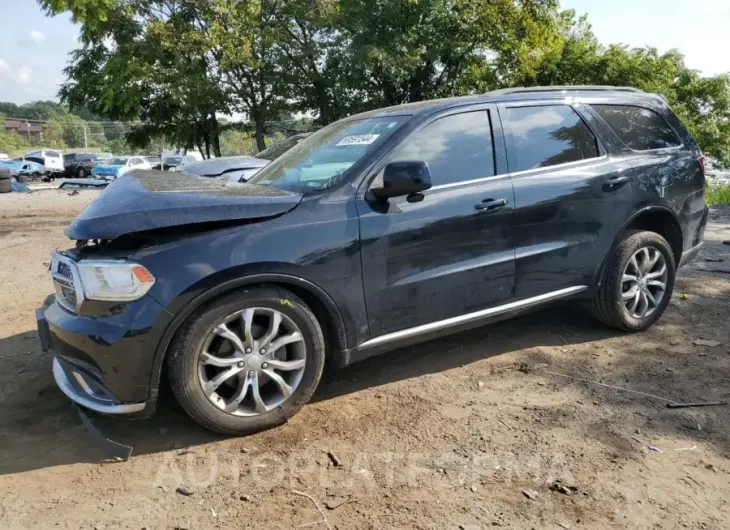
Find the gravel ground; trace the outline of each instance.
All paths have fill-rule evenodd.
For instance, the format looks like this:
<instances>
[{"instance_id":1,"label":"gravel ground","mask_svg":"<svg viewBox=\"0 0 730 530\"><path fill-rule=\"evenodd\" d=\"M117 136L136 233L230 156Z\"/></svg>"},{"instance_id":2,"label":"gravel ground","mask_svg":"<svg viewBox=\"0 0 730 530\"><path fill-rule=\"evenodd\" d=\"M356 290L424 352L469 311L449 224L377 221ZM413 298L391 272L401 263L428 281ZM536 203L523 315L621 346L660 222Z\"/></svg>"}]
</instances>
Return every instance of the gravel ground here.
<instances>
[{"instance_id":1,"label":"gravel ground","mask_svg":"<svg viewBox=\"0 0 730 530\"><path fill-rule=\"evenodd\" d=\"M0 528L299 528L465 528L726 528L730 515L730 408L726 406L675 410L666 408L666 400L681 402L730 399L730 245L730 208L713 209L707 244L697 262L683 270L668 311L659 324L642 334L626 335L599 326L571 304L558 305L513 320L392 353L326 375L312 403L282 427L247 438L225 438L202 431L164 394L157 415L147 420L93 418L109 437L136 446L128 462L107 462L89 442L72 406L52 383L49 355L41 353L32 312L52 289L45 269L51 249L69 245L61 230L97 193L89 190L73 196L58 190L0 196L0 466ZM697 338L717 342L717 346L694 345Z\"/></svg>"}]
</instances>

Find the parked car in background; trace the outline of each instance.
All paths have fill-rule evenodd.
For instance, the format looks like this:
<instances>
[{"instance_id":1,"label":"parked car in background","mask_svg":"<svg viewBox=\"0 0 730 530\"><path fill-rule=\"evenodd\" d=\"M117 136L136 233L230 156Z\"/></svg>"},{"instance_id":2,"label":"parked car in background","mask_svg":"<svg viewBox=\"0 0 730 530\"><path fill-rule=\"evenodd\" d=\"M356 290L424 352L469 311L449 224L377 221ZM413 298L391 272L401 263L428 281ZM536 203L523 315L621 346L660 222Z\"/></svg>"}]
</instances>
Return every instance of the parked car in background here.
<instances>
[{"instance_id":1,"label":"parked car in background","mask_svg":"<svg viewBox=\"0 0 730 530\"><path fill-rule=\"evenodd\" d=\"M258 153L255 157L245 156L232 156L200 161L186 166L181 170L186 173L207 177L217 178L230 182L245 182L249 179L258 171L283 154L312 133L301 133L276 143L268 148Z\"/></svg>"},{"instance_id":2,"label":"parked car in background","mask_svg":"<svg viewBox=\"0 0 730 530\"><path fill-rule=\"evenodd\" d=\"M23 158L42 164L43 165L48 176L53 177L61 176L64 172L64 163L61 151L52 149L44 149L28 153Z\"/></svg>"},{"instance_id":3,"label":"parked car in background","mask_svg":"<svg viewBox=\"0 0 730 530\"><path fill-rule=\"evenodd\" d=\"M269 147L257 153L254 157L271 161L272 161L279 157L294 146L313 133L299 133L275 143Z\"/></svg>"},{"instance_id":4,"label":"parked car in background","mask_svg":"<svg viewBox=\"0 0 730 530\"><path fill-rule=\"evenodd\" d=\"M110 153L69 153L63 156L64 164L64 175L69 177L86 178L96 164L109 162L113 155Z\"/></svg>"},{"instance_id":5,"label":"parked car in background","mask_svg":"<svg viewBox=\"0 0 730 530\"><path fill-rule=\"evenodd\" d=\"M184 155L173 155L162 159L161 169L175 172L176 171L182 171L185 166L202 160L201 155L196 156L189 154Z\"/></svg>"},{"instance_id":6,"label":"parked car in background","mask_svg":"<svg viewBox=\"0 0 730 530\"><path fill-rule=\"evenodd\" d=\"M42 177L45 173L44 167L39 163L27 160L0 160L0 167L4 167L9 169L12 176L15 176L18 180L22 180L24 178L35 178Z\"/></svg>"},{"instance_id":7,"label":"parked car in background","mask_svg":"<svg viewBox=\"0 0 730 530\"><path fill-rule=\"evenodd\" d=\"M0 153L0 160L8 160L9 158L9 156L5 153Z\"/></svg>"},{"instance_id":8,"label":"parked car in background","mask_svg":"<svg viewBox=\"0 0 730 530\"><path fill-rule=\"evenodd\" d=\"M159 156L145 156L144 158L146 161L150 163L151 169L156 170L161 170L161 162Z\"/></svg>"},{"instance_id":9,"label":"parked car in background","mask_svg":"<svg viewBox=\"0 0 730 530\"><path fill-rule=\"evenodd\" d=\"M129 171L135 169L152 169L150 164L143 156L129 156L127 157L117 157L110 159L106 164L96 164L91 171L91 175L97 178L116 178L120 177Z\"/></svg>"},{"instance_id":10,"label":"parked car in background","mask_svg":"<svg viewBox=\"0 0 730 530\"><path fill-rule=\"evenodd\" d=\"M157 400L163 370L182 409L203 426L224 434L248 434L283 423L314 395L325 365L340 367L388 351L503 319L557 300L587 307L604 324L629 333L648 329L662 316L672 297L677 269L695 257L702 245L708 215L702 154L688 131L661 97L626 87L552 87L503 90L480 95L421 102L376 110L335 122L306 138L239 187L187 174L160 179L145 171L111 183L66 229L71 249L53 254L50 269L56 291L35 314L43 349L54 351L53 372L58 386L73 402L110 414L151 413Z\"/></svg>"},{"instance_id":11,"label":"parked car in background","mask_svg":"<svg viewBox=\"0 0 730 530\"><path fill-rule=\"evenodd\" d=\"M182 169L184 173L207 177L219 178L228 182L245 182L255 174L260 169L270 163L270 161L254 157L246 156L232 156L206 160L189 164Z\"/></svg>"}]
</instances>

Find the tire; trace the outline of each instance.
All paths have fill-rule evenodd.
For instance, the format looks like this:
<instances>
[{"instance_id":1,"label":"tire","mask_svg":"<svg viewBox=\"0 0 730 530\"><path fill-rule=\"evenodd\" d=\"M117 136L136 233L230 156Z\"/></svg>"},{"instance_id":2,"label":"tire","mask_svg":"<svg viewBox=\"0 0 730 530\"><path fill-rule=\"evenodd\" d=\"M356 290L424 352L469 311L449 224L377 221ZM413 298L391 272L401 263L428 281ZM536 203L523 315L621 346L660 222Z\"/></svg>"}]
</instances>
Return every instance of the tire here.
<instances>
[{"instance_id":1,"label":"tire","mask_svg":"<svg viewBox=\"0 0 730 530\"><path fill-rule=\"evenodd\" d=\"M4 180L0 180L0 193L8 193L12 191L12 181L8 179L2 179Z\"/></svg>"},{"instance_id":2,"label":"tire","mask_svg":"<svg viewBox=\"0 0 730 530\"><path fill-rule=\"evenodd\" d=\"M193 313L178 331L168 351L168 374L174 395L187 414L205 428L226 435L247 435L280 425L297 412L312 396L321 378L325 359L325 344L322 330L315 316L302 300L287 290L276 287L260 286L234 292L217 299ZM293 389L287 399L280 385L266 375L263 370L266 366L265 358L257 355L257 351L241 356L233 342L212 332L222 322L232 319L227 325L244 338L243 327L239 322L245 321L247 313L241 313L247 309L268 323L263 327L258 324L251 326L251 335L256 337L257 344L266 342L263 336L273 328L268 312L281 314L281 334L274 336L280 338L285 334L290 337L296 334L292 329L297 328L302 339L274 350L278 356L286 354L288 363L304 361L304 366L296 371L276 371L280 378L295 377L286 381ZM246 365L245 369L219 386L210 399L204 390L223 370L238 369L230 364L224 368L204 363L202 352L204 348L218 361L227 361L234 358L244 360L236 366ZM269 401L270 409L258 411L253 386L246 388L245 383L254 370L261 370L256 377L256 388L261 388L261 396L270 391L269 397L279 392L284 402ZM225 412L222 407L234 406L237 394L245 397L235 412ZM227 355L218 353L215 348L235 350ZM292 352L300 357L291 361ZM256 410L246 409L249 405Z\"/></svg>"},{"instance_id":3,"label":"tire","mask_svg":"<svg viewBox=\"0 0 730 530\"><path fill-rule=\"evenodd\" d=\"M672 249L666 240L658 233L646 231L630 231L621 238L613 250L606 264L597 296L590 309L595 318L608 326L630 332L643 331L655 323L663 314L671 298L675 282L676 266ZM657 256L657 262L647 270L640 271ZM662 270L662 264L666 269L664 274L657 276ZM647 310L642 317L645 302ZM665 286L663 290L659 287L662 282ZM657 301L653 305L650 300Z\"/></svg>"},{"instance_id":4,"label":"tire","mask_svg":"<svg viewBox=\"0 0 730 530\"><path fill-rule=\"evenodd\" d=\"M81 167L79 167L77 171L77 177L80 179L86 178L87 177L87 173L85 169Z\"/></svg>"},{"instance_id":5,"label":"tire","mask_svg":"<svg viewBox=\"0 0 730 530\"><path fill-rule=\"evenodd\" d=\"M7 168L0 168L0 181L3 180L10 180L12 175L11 174L10 170Z\"/></svg>"}]
</instances>

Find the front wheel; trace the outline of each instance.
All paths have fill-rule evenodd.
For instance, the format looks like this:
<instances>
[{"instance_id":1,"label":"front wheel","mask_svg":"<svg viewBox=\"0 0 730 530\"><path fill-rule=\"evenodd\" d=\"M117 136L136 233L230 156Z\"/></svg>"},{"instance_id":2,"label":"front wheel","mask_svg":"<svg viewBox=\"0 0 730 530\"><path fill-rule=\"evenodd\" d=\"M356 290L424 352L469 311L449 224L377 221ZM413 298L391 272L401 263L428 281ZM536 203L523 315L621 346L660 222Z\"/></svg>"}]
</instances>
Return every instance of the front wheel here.
<instances>
[{"instance_id":1,"label":"front wheel","mask_svg":"<svg viewBox=\"0 0 730 530\"><path fill-rule=\"evenodd\" d=\"M669 302L674 288L676 269L673 253L667 241L657 233L646 231L634 231L626 234L618 243L607 263L597 297L591 309L596 318L607 325L626 331L641 331L648 328L661 317Z\"/></svg>"},{"instance_id":2,"label":"front wheel","mask_svg":"<svg viewBox=\"0 0 730 530\"><path fill-rule=\"evenodd\" d=\"M172 389L178 401L188 414L204 427L223 434L246 435L281 424L298 411L312 396L321 378L325 356L325 345L321 328L315 316L302 300L289 291L274 287L255 287L227 295L202 308L191 316L178 333L169 352L168 364Z\"/></svg>"}]
</instances>

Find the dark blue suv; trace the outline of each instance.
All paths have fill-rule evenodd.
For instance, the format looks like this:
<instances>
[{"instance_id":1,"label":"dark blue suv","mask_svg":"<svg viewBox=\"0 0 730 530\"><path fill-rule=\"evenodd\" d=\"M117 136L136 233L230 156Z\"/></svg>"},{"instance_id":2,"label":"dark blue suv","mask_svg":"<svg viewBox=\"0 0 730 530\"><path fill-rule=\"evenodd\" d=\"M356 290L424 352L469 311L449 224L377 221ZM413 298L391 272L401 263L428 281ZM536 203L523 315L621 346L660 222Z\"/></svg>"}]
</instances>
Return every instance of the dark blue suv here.
<instances>
[{"instance_id":1,"label":"dark blue suv","mask_svg":"<svg viewBox=\"0 0 730 530\"><path fill-rule=\"evenodd\" d=\"M388 350L488 323L562 298L583 302L603 323L629 332L644 330L661 317L672 295L676 270L699 251L706 222L703 158L693 139L662 98L633 89L605 87L554 87L509 90L375 110L328 125L261 170L247 184L228 184L191 175L135 171L112 183L65 231L76 247L55 253L50 267L56 291L36 314L43 344L54 351L54 375L59 386L76 404L108 414L151 413L163 370L167 371L176 398L192 417L209 429L228 434L244 434L277 425L295 413L313 395L326 362L339 367Z\"/></svg>"}]
</instances>

